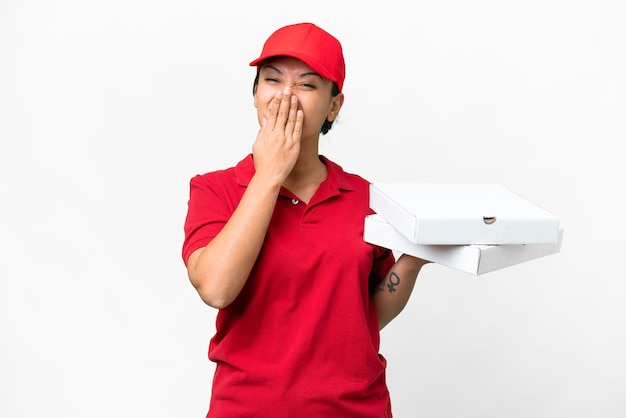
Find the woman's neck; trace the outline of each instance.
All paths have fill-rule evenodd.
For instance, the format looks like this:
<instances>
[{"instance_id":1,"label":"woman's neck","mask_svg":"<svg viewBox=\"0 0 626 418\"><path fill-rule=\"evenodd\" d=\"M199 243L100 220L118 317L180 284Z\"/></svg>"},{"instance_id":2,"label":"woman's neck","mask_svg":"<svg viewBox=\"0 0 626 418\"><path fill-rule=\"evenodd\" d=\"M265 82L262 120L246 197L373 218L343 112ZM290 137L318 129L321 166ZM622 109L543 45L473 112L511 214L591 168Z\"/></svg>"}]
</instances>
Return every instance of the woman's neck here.
<instances>
[{"instance_id":1,"label":"woman's neck","mask_svg":"<svg viewBox=\"0 0 626 418\"><path fill-rule=\"evenodd\" d=\"M284 183L283 186L294 194L301 200L308 203L321 183L327 178L327 168L320 158L318 154L306 156L301 154L296 164Z\"/></svg>"}]
</instances>

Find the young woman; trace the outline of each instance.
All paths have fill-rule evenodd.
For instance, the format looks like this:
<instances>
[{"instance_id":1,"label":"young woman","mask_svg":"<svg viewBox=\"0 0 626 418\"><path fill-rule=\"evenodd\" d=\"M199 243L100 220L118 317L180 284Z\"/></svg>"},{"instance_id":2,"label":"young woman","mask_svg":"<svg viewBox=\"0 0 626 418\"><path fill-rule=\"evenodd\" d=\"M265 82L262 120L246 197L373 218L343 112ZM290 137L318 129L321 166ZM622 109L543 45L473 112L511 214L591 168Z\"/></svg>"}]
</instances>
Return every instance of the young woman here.
<instances>
[{"instance_id":1,"label":"young woman","mask_svg":"<svg viewBox=\"0 0 626 418\"><path fill-rule=\"evenodd\" d=\"M191 183L183 255L191 282L205 303L218 309L216 332L209 345L209 357L216 365L208 417L303 417L378 418L391 416L390 399L385 379L386 360L379 353L379 331L404 308L424 261L404 254L396 262L391 251L363 242L364 216L373 213L369 207L369 183L359 176L344 172L340 166L318 154L319 136L330 129L342 106L345 66L340 41L314 24L302 23L280 28L266 40L260 57L250 63L257 69L253 92L260 128L251 153L233 167L193 177Z\"/></svg>"}]
</instances>

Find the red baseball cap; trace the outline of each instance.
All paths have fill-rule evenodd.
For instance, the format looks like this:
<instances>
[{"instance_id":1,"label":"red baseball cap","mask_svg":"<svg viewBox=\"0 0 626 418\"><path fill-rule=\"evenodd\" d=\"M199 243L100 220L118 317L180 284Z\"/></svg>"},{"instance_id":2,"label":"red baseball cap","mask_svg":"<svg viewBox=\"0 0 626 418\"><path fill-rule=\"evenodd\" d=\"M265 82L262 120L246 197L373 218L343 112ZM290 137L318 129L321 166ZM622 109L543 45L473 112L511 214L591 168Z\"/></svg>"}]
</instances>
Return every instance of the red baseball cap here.
<instances>
[{"instance_id":1,"label":"red baseball cap","mask_svg":"<svg viewBox=\"0 0 626 418\"><path fill-rule=\"evenodd\" d=\"M341 44L335 37L312 23L299 23L282 27L274 32L265 42L260 57L251 62L249 66L257 66L268 58L280 56L287 56L296 58L304 62L323 77L336 83L341 92L345 76L345 64Z\"/></svg>"}]
</instances>

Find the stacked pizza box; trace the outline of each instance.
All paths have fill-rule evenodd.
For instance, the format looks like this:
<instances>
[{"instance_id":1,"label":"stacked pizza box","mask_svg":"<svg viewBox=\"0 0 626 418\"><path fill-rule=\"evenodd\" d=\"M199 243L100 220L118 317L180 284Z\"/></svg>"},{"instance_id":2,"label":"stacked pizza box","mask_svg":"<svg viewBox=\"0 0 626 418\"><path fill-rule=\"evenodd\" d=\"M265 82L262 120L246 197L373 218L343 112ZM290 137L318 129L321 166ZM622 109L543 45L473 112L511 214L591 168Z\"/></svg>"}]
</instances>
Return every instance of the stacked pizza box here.
<instances>
[{"instance_id":1,"label":"stacked pizza box","mask_svg":"<svg viewBox=\"0 0 626 418\"><path fill-rule=\"evenodd\" d=\"M370 207L376 214L365 217L364 241L385 247L400 253L405 253L476 275L483 274L560 252L563 235L559 217L499 184L427 183L375 183L370 184Z\"/></svg>"}]
</instances>

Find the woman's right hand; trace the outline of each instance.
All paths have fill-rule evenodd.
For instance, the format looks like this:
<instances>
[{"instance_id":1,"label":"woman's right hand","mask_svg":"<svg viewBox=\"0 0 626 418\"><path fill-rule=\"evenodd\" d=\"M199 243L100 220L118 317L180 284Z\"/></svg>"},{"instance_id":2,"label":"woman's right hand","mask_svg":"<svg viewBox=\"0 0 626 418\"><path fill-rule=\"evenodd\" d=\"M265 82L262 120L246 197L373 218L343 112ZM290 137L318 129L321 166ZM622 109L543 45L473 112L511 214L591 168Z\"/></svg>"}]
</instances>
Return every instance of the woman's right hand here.
<instances>
[{"instance_id":1,"label":"woman's right hand","mask_svg":"<svg viewBox=\"0 0 626 418\"><path fill-rule=\"evenodd\" d=\"M303 111L298 109L298 103L297 98L291 91L290 87L285 87L284 91L278 91L268 106L268 115L262 119L261 127L252 148L256 174L268 181L275 184L281 185L294 167L299 155L303 121Z\"/></svg>"}]
</instances>

